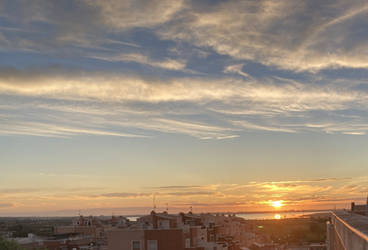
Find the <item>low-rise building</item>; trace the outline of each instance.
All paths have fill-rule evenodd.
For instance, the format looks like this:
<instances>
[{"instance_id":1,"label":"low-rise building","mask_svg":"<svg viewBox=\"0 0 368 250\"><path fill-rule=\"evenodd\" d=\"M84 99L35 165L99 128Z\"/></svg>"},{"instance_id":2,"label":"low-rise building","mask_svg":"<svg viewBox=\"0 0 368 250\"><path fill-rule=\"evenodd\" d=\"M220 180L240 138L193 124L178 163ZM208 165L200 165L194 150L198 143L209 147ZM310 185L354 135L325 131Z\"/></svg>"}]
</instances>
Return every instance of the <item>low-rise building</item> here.
<instances>
[{"instance_id":1,"label":"low-rise building","mask_svg":"<svg viewBox=\"0 0 368 250\"><path fill-rule=\"evenodd\" d=\"M351 204L351 211L354 213L366 216L368 216L368 195L367 197L366 204L362 204L358 205L353 202Z\"/></svg>"}]
</instances>

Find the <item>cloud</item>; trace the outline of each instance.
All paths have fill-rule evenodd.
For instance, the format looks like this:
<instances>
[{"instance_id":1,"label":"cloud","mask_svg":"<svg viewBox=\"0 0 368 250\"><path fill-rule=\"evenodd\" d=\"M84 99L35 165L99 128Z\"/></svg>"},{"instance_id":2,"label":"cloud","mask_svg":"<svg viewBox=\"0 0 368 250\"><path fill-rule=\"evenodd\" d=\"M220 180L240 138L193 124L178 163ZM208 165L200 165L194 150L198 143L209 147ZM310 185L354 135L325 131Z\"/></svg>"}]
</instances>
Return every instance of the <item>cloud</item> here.
<instances>
[{"instance_id":1,"label":"cloud","mask_svg":"<svg viewBox=\"0 0 368 250\"><path fill-rule=\"evenodd\" d=\"M186 66L186 62L173 59L155 60L154 60L142 54L134 53L136 54L123 54L108 56L94 56L91 58L108 61L117 62L133 62L151 66L168 70L184 70Z\"/></svg>"},{"instance_id":2,"label":"cloud","mask_svg":"<svg viewBox=\"0 0 368 250\"><path fill-rule=\"evenodd\" d=\"M199 188L202 186L196 185L183 185L177 186L179 185L174 185L172 186L161 186L156 188L159 189L188 189Z\"/></svg>"},{"instance_id":3,"label":"cloud","mask_svg":"<svg viewBox=\"0 0 368 250\"><path fill-rule=\"evenodd\" d=\"M58 73L52 74L45 72L24 72L9 70L0 74L0 94L8 94L77 100L84 99L95 99L103 101L131 101L154 102L185 101L212 101L217 100L227 102L232 101L261 103L263 105L267 105L271 108L294 111L316 109L322 109L326 110L341 109L347 104L354 101L366 101L367 96L346 87L333 88L329 85L323 86L312 84L293 83L277 84L271 78L264 82L254 81L245 81L229 78L214 79L210 78L191 78L147 79L132 75L110 74L98 73L62 75Z\"/></svg>"},{"instance_id":4,"label":"cloud","mask_svg":"<svg viewBox=\"0 0 368 250\"><path fill-rule=\"evenodd\" d=\"M193 206L197 208L200 207L206 209L210 208L211 209L215 207L224 209L231 207L237 207L246 206L251 204L251 202L221 202L223 203L215 202L204 203L198 202L193 202L189 203L177 203L174 205L183 206ZM206 211L208 211L207 209Z\"/></svg>"},{"instance_id":5,"label":"cloud","mask_svg":"<svg viewBox=\"0 0 368 250\"><path fill-rule=\"evenodd\" d=\"M364 131L344 131L343 134L352 135L364 135L367 133Z\"/></svg>"},{"instance_id":6,"label":"cloud","mask_svg":"<svg viewBox=\"0 0 368 250\"><path fill-rule=\"evenodd\" d=\"M119 193L108 193L88 196L88 197L99 198L140 198L151 197L154 195L157 197L165 197L169 196L180 197L204 196L213 195L214 193L215 192L203 191L187 191L183 192L160 192L148 193L150 192L142 193L129 193L123 192Z\"/></svg>"},{"instance_id":7,"label":"cloud","mask_svg":"<svg viewBox=\"0 0 368 250\"><path fill-rule=\"evenodd\" d=\"M0 194L11 194L28 193L36 192L40 191L40 189L30 188L9 188L7 189L0 189Z\"/></svg>"},{"instance_id":8,"label":"cloud","mask_svg":"<svg viewBox=\"0 0 368 250\"><path fill-rule=\"evenodd\" d=\"M32 122L13 122L4 122L0 127L0 135L23 135L38 136L62 138L66 138L78 135L110 136L124 137L137 138L148 138L148 136L143 135L114 132L101 129L95 129L76 127L67 126L67 127L62 126L48 123Z\"/></svg>"},{"instance_id":9,"label":"cloud","mask_svg":"<svg viewBox=\"0 0 368 250\"><path fill-rule=\"evenodd\" d=\"M219 139L233 138L237 135L227 135L223 132L231 132L231 129L203 124L182 121L163 119L158 119L157 125L153 124L147 126L147 128L152 128L164 132L168 132L179 133L190 134L203 139L210 139L214 138Z\"/></svg>"},{"instance_id":10,"label":"cloud","mask_svg":"<svg viewBox=\"0 0 368 250\"><path fill-rule=\"evenodd\" d=\"M187 192L174 192L164 193L164 195L177 196L203 196L203 195L205 196L214 195L214 192L202 191L189 191Z\"/></svg>"},{"instance_id":11,"label":"cloud","mask_svg":"<svg viewBox=\"0 0 368 250\"><path fill-rule=\"evenodd\" d=\"M145 197L149 197L153 195L150 193L105 193L107 194L102 194L92 197L97 197L114 198L132 198Z\"/></svg>"},{"instance_id":12,"label":"cloud","mask_svg":"<svg viewBox=\"0 0 368 250\"><path fill-rule=\"evenodd\" d=\"M83 0L79 1L73 0L68 2L40 0L28 3L22 0L4 0L0 11L0 15L5 21L4 28L7 28L6 39L0 39L0 49L6 51L13 50L52 55L62 55L67 57L86 56L103 52L112 52L116 53L129 48L135 49L143 47L127 39L120 34L135 28L152 28L168 21L182 8L182 1L132 1L128 0L120 1L114 0L100 1ZM175 62L163 61L160 66L179 66ZM19 30L8 30L14 26ZM48 39L43 39L46 32ZM18 8L13 8L14 4Z\"/></svg>"},{"instance_id":13,"label":"cloud","mask_svg":"<svg viewBox=\"0 0 368 250\"><path fill-rule=\"evenodd\" d=\"M228 139L238 137L242 131L264 131L294 133L307 131L362 135L368 130L364 113L368 98L367 93L356 90L355 86L361 82L348 81L319 84L312 82L300 82L284 78L242 79L227 77L216 78L206 77L144 77L133 74L94 72L70 72L60 69L28 70L18 70L10 68L0 70L0 95L4 97L0 102L2 111L0 129L0 134L22 134L40 136L67 137L78 135L90 135L132 137L140 138L155 136L152 132L184 134L203 139ZM349 122L343 111L347 110L357 110L357 115L349 117ZM327 116L320 116L317 112L327 112ZM88 120L89 124L84 123Z\"/></svg>"},{"instance_id":14,"label":"cloud","mask_svg":"<svg viewBox=\"0 0 368 250\"><path fill-rule=\"evenodd\" d=\"M150 1L116 0L96 1L90 0L50 1L3 0L0 4L0 51L4 57L1 65L16 65L17 68L0 68L0 136L24 135L68 138L79 136L112 136L121 138L144 138L159 137L164 133L172 135L186 135L201 139L228 139L242 136L250 131L267 131L271 133L325 133L364 137L368 130L368 97L366 75L368 66L367 35L364 29L367 25L368 5L364 0L350 1L271 1L216 1L210 4L200 1L184 1L156 0ZM335 202L341 204L366 192L367 179L341 179L328 178L312 180L307 179L243 183L152 187L164 200L188 204L195 199L200 204L216 204L220 207L258 205L271 199L281 199L291 205L300 206L311 201L321 204ZM3 189L0 193L11 204L24 203L29 209L41 203L57 209L68 200L74 205L80 200L92 207L113 207L122 202L143 203L152 195L148 190L125 192L116 189L92 190L36 190L19 188L12 190ZM73 175L44 174L32 177L46 179L59 177L81 178Z\"/></svg>"},{"instance_id":15,"label":"cloud","mask_svg":"<svg viewBox=\"0 0 368 250\"><path fill-rule=\"evenodd\" d=\"M279 127L266 126L254 124L246 121L233 121L232 123L237 126L239 126L247 129L254 130L271 131L276 132L295 133L296 131L292 129L285 128Z\"/></svg>"},{"instance_id":16,"label":"cloud","mask_svg":"<svg viewBox=\"0 0 368 250\"><path fill-rule=\"evenodd\" d=\"M225 66L224 73L234 73L242 76L248 78L252 77L246 73L242 71L242 69L244 65L245 64L238 64L234 65L230 65L226 67Z\"/></svg>"},{"instance_id":17,"label":"cloud","mask_svg":"<svg viewBox=\"0 0 368 250\"><path fill-rule=\"evenodd\" d=\"M45 210L54 211L64 208L67 201L69 208L75 207L77 212L80 207L80 201L91 210L99 208L111 209L120 207L123 202L127 207L147 207L146 214L150 208L147 204L151 204L151 198L155 193L157 204L170 204L170 211L181 211L189 206L193 206L200 211L261 211L270 210L269 202L282 199L286 209L302 209L307 205L312 208L325 209L335 204L341 206L348 206L351 201L364 201L362 194L368 192L367 186L368 176L349 178L333 178L282 180L271 180L267 182L255 182L227 184L222 183L202 185L174 186L165 186L157 192L157 188L147 191L132 190L131 192L120 192L115 188L109 188L107 193L95 193L102 188L93 188L85 189L81 187L59 188L49 188L25 192L26 188L8 190L1 196L10 201L6 204L17 204L17 209L8 210L14 214L26 208L29 214L40 209L35 210L35 203L40 204L41 201ZM8 207L4 207L6 212Z\"/></svg>"},{"instance_id":18,"label":"cloud","mask_svg":"<svg viewBox=\"0 0 368 250\"><path fill-rule=\"evenodd\" d=\"M358 32L365 19L359 17L367 15L368 6L365 1L346 2L342 1L327 2L293 1L285 1L279 2L271 1L227 1L218 3L214 8L203 8L198 4L194 3L179 15L175 21L170 22L157 32L165 39L170 39L179 41L183 40L201 47L209 47L221 54L228 55L239 60L247 60L259 62L266 65L275 66L279 68L297 71L316 71L327 68L345 67L356 68L368 68L367 55L360 52L366 49L365 39L356 39L352 42L352 37L365 35Z\"/></svg>"},{"instance_id":19,"label":"cloud","mask_svg":"<svg viewBox=\"0 0 368 250\"><path fill-rule=\"evenodd\" d=\"M15 205L11 203L0 203L0 209L3 208L7 208L12 207Z\"/></svg>"},{"instance_id":20,"label":"cloud","mask_svg":"<svg viewBox=\"0 0 368 250\"><path fill-rule=\"evenodd\" d=\"M47 106L45 111L43 105L39 106L35 105L33 106L19 107L15 109L16 115L11 115L14 109L4 110L10 114L0 118L0 134L7 135L29 135L67 138L80 135L111 136L137 138L150 138L158 135L152 132L184 134L204 139L224 139L224 137L231 136L232 129L206 124L202 122L175 120L168 118L166 113L144 111L136 110L137 107L133 106L130 110L119 109L120 105L118 105L111 114L111 106L103 104L101 106L101 112L93 108L89 113L88 109L90 106L88 102L82 104L81 108L75 108L75 112L67 106L64 110L64 103L61 107ZM88 119L88 124L84 123Z\"/></svg>"},{"instance_id":21,"label":"cloud","mask_svg":"<svg viewBox=\"0 0 368 250\"><path fill-rule=\"evenodd\" d=\"M142 1L127 0L123 1L115 0L98 1L88 0L84 0L84 2L91 6L95 7L101 11L101 21L107 26L119 30L129 29L137 27L152 27L166 22L173 18L175 13L179 11L183 6L183 1L179 0L178 1L164 0Z\"/></svg>"},{"instance_id":22,"label":"cloud","mask_svg":"<svg viewBox=\"0 0 368 250\"><path fill-rule=\"evenodd\" d=\"M222 1L210 6L194 1L178 1L162 0L140 1L127 0L123 1L113 0L100 1L86 0L65 2L41 0L30 3L19 0L15 1L18 8L11 8L12 1L6 0L0 13L13 26L3 27L5 32L16 32L8 29L17 28L17 34L0 34L0 48L37 52L44 54L61 54L70 58L76 55L89 56L111 61L134 61L157 67L176 70L183 69L185 62L180 60L163 58L151 61L134 53L121 53L121 49L110 45L119 45L136 49L142 49L142 45L129 41L121 40L115 37L129 37L130 32L149 31L155 37L170 41L170 44L179 45L185 42L196 51L212 50L219 54L230 56L237 62L225 68L225 73L233 73L248 77L241 69L249 61L288 70L317 72L324 69L349 68L368 68L368 55L361 52L367 49L366 41L367 37L361 28L367 25L368 5L364 0L348 2L342 0L336 1L311 2L306 0L296 2L292 0L282 1ZM39 35L26 35L18 30L35 33ZM44 32L48 32L48 39L42 39Z\"/></svg>"},{"instance_id":23,"label":"cloud","mask_svg":"<svg viewBox=\"0 0 368 250\"><path fill-rule=\"evenodd\" d=\"M315 128L319 128L323 131L330 134L335 133L340 133L348 135L365 135L367 130L368 130L368 126L367 126L360 121L359 122L360 119L357 120L359 121L353 122L346 123L348 122L333 123L316 125L306 125L309 127Z\"/></svg>"}]
</instances>

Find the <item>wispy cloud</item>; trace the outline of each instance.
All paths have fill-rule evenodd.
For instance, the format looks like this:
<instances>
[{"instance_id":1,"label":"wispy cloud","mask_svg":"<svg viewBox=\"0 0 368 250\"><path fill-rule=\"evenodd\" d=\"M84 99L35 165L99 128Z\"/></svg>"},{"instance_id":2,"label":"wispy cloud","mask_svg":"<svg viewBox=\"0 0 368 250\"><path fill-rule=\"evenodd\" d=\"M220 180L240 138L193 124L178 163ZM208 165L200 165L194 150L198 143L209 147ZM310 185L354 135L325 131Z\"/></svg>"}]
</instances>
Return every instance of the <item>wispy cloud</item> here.
<instances>
[{"instance_id":1,"label":"wispy cloud","mask_svg":"<svg viewBox=\"0 0 368 250\"><path fill-rule=\"evenodd\" d=\"M246 73L242 71L242 69L244 65L242 64L237 64L233 65L230 65L226 67L225 66L224 73L234 73L242 76L248 78L252 77Z\"/></svg>"},{"instance_id":2,"label":"wispy cloud","mask_svg":"<svg viewBox=\"0 0 368 250\"><path fill-rule=\"evenodd\" d=\"M299 2L291 1L276 2L272 1L255 2L249 1L228 1L219 3L216 8L209 11L204 11L194 5L181 15L180 20L165 26L159 33L163 38L170 39L184 40L194 43L198 46L207 46L215 49L218 53L229 55L235 58L256 61L264 64L297 71L314 71L326 68L346 67L359 68L367 68L366 57L358 52L365 46L363 41L349 42L350 37L354 35L353 31L355 23L349 21L367 12L367 5L362 1L347 4L342 1L336 1L332 6L328 3L311 4L306 1ZM306 13L314 18L307 21L302 16ZM324 13L330 13L333 8L335 12L329 15ZM290 10L285 13L285 9Z\"/></svg>"},{"instance_id":3,"label":"wispy cloud","mask_svg":"<svg viewBox=\"0 0 368 250\"><path fill-rule=\"evenodd\" d=\"M254 130L270 131L279 132L293 133L297 132L295 130L286 128L278 127L267 126L255 124L245 121L233 121L232 123L237 126L239 126L247 129Z\"/></svg>"},{"instance_id":4,"label":"wispy cloud","mask_svg":"<svg viewBox=\"0 0 368 250\"><path fill-rule=\"evenodd\" d=\"M203 191L187 191L183 192L156 192L148 193L150 192L140 193L142 192L134 193L127 193L123 192L117 193L108 193L88 196L88 197L95 198L112 198L137 199L142 198L153 197L154 195L159 198L166 197L184 197L203 196L207 196L215 194L213 193L215 192Z\"/></svg>"},{"instance_id":5,"label":"wispy cloud","mask_svg":"<svg viewBox=\"0 0 368 250\"><path fill-rule=\"evenodd\" d=\"M229 78L216 79L208 78L176 78L157 80L150 80L131 75L107 74L71 75L65 76L58 74L49 75L45 73L31 73L15 71L8 71L0 75L0 94L8 94L77 100L90 99L95 99L103 101L132 101L155 102L182 101L207 101L245 102L249 101L272 107L286 111L302 111L316 109L330 110L341 109L353 102L367 102L367 95L349 88L350 86L335 88L313 84L293 83L276 84L269 78L266 83L255 81L245 81Z\"/></svg>"},{"instance_id":6,"label":"wispy cloud","mask_svg":"<svg viewBox=\"0 0 368 250\"><path fill-rule=\"evenodd\" d=\"M176 12L177 12L183 7L183 1L157 0L146 2L126 1L106 0L108 1L98 2L89 0L85 0L86 3L101 10L101 21L105 24L118 30L125 29L129 29L137 27L152 27L166 22L170 20Z\"/></svg>"},{"instance_id":7,"label":"wispy cloud","mask_svg":"<svg viewBox=\"0 0 368 250\"><path fill-rule=\"evenodd\" d=\"M165 58L166 59L160 60L154 60L145 55L136 53L134 54L124 54L108 56L94 56L91 58L108 61L117 62L133 62L154 67L170 70L184 70L186 66L186 62L182 60L178 60Z\"/></svg>"},{"instance_id":8,"label":"wispy cloud","mask_svg":"<svg viewBox=\"0 0 368 250\"><path fill-rule=\"evenodd\" d=\"M13 214L27 207L30 214L36 203L42 202L43 206L51 211L58 211L67 202L78 210L81 201L91 209L106 208L104 209L118 208L123 202L127 207L146 207L145 214L152 208L146 205L151 203L154 195L158 205L169 203L172 211L182 211L193 205L197 211L251 211L258 210L262 211L273 209L270 205L274 200L283 200L286 209L305 209L305 205L311 208L325 209L331 207L331 205L348 206L351 201L363 202L365 197L361 196L368 191L367 184L368 179L365 175L361 177L337 178L271 180L266 182L257 182L253 181L240 184L235 183L231 184L220 183L203 185L173 186L152 187L150 191L145 188L143 192L136 189L128 192L119 191L116 187L105 189L110 191L98 193L101 188L87 188L79 187L39 189L29 189L25 188L0 190L1 197L8 200L7 206L2 206L4 210L9 209L11 204L17 204Z\"/></svg>"},{"instance_id":9,"label":"wispy cloud","mask_svg":"<svg viewBox=\"0 0 368 250\"><path fill-rule=\"evenodd\" d=\"M241 131L261 131L295 133L305 131L317 131L355 135L364 135L367 129L365 116L360 114L347 120L342 110L362 110L359 112L367 112L364 108L368 101L368 94L355 89L356 83L352 82L327 84L305 83L287 79L264 79L263 81L254 79L242 80L228 77L216 79L203 77L175 77L160 79L143 78L132 74L94 73L66 73L62 70L36 71L21 71L13 69L3 69L0 75L0 94L8 98L0 102L2 113L1 134L24 134L42 136L67 137L75 135L93 135L131 137L151 137L149 131L185 134L204 139L226 139L238 137ZM329 112L329 116L321 118L315 115L315 111L322 112ZM12 105L7 101L12 97L26 97L23 101L12 99ZM68 122L59 118L68 116ZM200 115L207 119L195 119ZM84 120L89 120L89 127L85 124Z\"/></svg>"},{"instance_id":10,"label":"wispy cloud","mask_svg":"<svg viewBox=\"0 0 368 250\"><path fill-rule=\"evenodd\" d=\"M3 208L7 208L15 206L11 203L0 203L0 209Z\"/></svg>"},{"instance_id":11,"label":"wispy cloud","mask_svg":"<svg viewBox=\"0 0 368 250\"><path fill-rule=\"evenodd\" d=\"M150 193L105 193L107 194L102 194L94 196L91 197L98 197L115 198L134 198L145 197L149 197L153 195Z\"/></svg>"},{"instance_id":12,"label":"wispy cloud","mask_svg":"<svg viewBox=\"0 0 368 250\"><path fill-rule=\"evenodd\" d=\"M148 138L149 136L116 132L109 131L100 129L101 130L85 128L77 127L65 127L58 125L48 123L32 122L8 122L0 125L0 134L5 135L27 135L36 136L55 137L66 138L71 137L77 135L84 135L107 136L129 137L134 138Z\"/></svg>"},{"instance_id":13,"label":"wispy cloud","mask_svg":"<svg viewBox=\"0 0 368 250\"><path fill-rule=\"evenodd\" d=\"M189 191L187 192L175 192L165 193L165 195L176 196L201 196L206 195L204 196L214 195L214 192L202 191Z\"/></svg>"},{"instance_id":14,"label":"wispy cloud","mask_svg":"<svg viewBox=\"0 0 368 250\"><path fill-rule=\"evenodd\" d=\"M333 3L324 2L312 3L308 1L295 2L291 0L279 2L269 1L256 2L250 1L229 1L216 3L215 7L202 8L203 4L187 1L152 0L147 2L109 0L100 2L88 0L79 1L69 12L62 11L65 3L42 1L35 3L24 3L19 0L17 10L8 11L5 3L0 15L21 27L11 27L15 29L27 30L31 27L43 32L35 23L39 22L49 24L55 32L50 32L50 38L45 41L38 37L17 35L0 36L2 47L22 50L52 53L57 47L59 52L77 52L85 57L88 53L75 47L92 48L102 51L107 50L122 53L104 44L111 42L133 48L141 47L133 42L115 39L116 34L122 34L140 28L146 29L162 39L168 40L179 44L183 41L197 48L212 49L219 54L227 55L237 60L251 61L274 67L296 71L307 71L316 72L323 69L345 68L368 68L367 55L360 52L366 50L365 35L360 33L359 27L366 24L362 16L366 15L368 10L367 2L361 0L352 2L340 0ZM182 69L183 63L176 60L158 60L154 62L133 54L129 56L100 56L107 60L128 60L170 69ZM226 67L225 72L238 74L247 77L246 73L241 70L242 62ZM20 23L14 20L21 17ZM363 39L350 39L357 36ZM302 18L306 15L313 18Z\"/></svg>"},{"instance_id":15,"label":"wispy cloud","mask_svg":"<svg viewBox=\"0 0 368 250\"><path fill-rule=\"evenodd\" d=\"M179 185L175 185L171 186L161 186L156 188L159 189L175 189L173 190L178 189L188 189L199 188L202 186L196 185L183 185L177 186Z\"/></svg>"}]
</instances>

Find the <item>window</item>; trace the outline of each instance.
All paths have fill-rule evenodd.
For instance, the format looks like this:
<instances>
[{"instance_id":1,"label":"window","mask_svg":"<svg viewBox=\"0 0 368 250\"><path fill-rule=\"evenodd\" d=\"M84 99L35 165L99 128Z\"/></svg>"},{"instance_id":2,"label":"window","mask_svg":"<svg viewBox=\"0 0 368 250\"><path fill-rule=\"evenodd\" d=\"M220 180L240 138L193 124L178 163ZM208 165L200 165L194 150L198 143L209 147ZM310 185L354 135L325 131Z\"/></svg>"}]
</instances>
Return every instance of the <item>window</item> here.
<instances>
[{"instance_id":1,"label":"window","mask_svg":"<svg viewBox=\"0 0 368 250\"><path fill-rule=\"evenodd\" d=\"M132 250L141 250L141 242L139 241L132 241Z\"/></svg>"},{"instance_id":2,"label":"window","mask_svg":"<svg viewBox=\"0 0 368 250\"><path fill-rule=\"evenodd\" d=\"M185 241L185 246L186 248L190 248L190 238L186 238Z\"/></svg>"},{"instance_id":3,"label":"window","mask_svg":"<svg viewBox=\"0 0 368 250\"><path fill-rule=\"evenodd\" d=\"M158 250L157 241L158 240L147 240L147 244L148 250Z\"/></svg>"}]
</instances>

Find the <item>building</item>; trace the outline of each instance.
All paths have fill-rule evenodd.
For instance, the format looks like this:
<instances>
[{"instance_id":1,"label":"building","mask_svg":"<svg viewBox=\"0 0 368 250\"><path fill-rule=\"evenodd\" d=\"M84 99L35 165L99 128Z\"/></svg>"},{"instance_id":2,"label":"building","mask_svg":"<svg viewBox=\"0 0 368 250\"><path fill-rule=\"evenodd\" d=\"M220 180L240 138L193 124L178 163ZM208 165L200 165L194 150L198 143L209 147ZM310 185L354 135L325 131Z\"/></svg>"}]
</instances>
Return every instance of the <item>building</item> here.
<instances>
[{"instance_id":1,"label":"building","mask_svg":"<svg viewBox=\"0 0 368 250\"><path fill-rule=\"evenodd\" d=\"M145 228L137 229L133 229L128 228L124 229L114 229L107 232L107 238L108 244L107 246L109 250L124 250L128 249L135 250L184 250L184 244L183 233L181 229L143 229Z\"/></svg>"},{"instance_id":2,"label":"building","mask_svg":"<svg viewBox=\"0 0 368 250\"><path fill-rule=\"evenodd\" d=\"M52 250L69 250L74 249L103 250L238 250L250 244L246 239L250 237L245 220L238 217L232 214L196 214L190 213L168 214L167 212L157 213L153 210L149 215L143 216L137 219L137 221L131 221L124 217L120 216L105 217L79 216L72 219L72 224L65 226L58 226L54 227L53 235L45 237L40 237L30 234L28 237L16 239L21 245L27 249L34 250L40 248L46 248Z\"/></svg>"},{"instance_id":3,"label":"building","mask_svg":"<svg viewBox=\"0 0 368 250\"><path fill-rule=\"evenodd\" d=\"M159 213L152 211L150 215L144 216L139 218L136 223L124 228L116 228L106 231L107 241L107 250L124 250L128 249L137 250L240 250L239 241L236 237L240 237L241 223L245 221L232 215L231 216L206 214L196 215L190 212L186 214L180 212L178 215L168 214L167 212Z\"/></svg>"},{"instance_id":4,"label":"building","mask_svg":"<svg viewBox=\"0 0 368 250\"><path fill-rule=\"evenodd\" d=\"M351 211L354 213L366 216L368 216L368 195L367 197L366 204L358 205L355 204L355 202L352 202L351 205Z\"/></svg>"}]
</instances>

